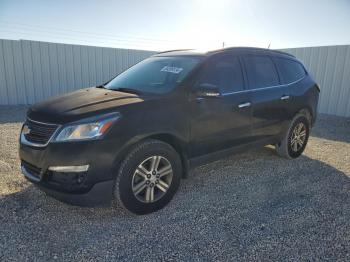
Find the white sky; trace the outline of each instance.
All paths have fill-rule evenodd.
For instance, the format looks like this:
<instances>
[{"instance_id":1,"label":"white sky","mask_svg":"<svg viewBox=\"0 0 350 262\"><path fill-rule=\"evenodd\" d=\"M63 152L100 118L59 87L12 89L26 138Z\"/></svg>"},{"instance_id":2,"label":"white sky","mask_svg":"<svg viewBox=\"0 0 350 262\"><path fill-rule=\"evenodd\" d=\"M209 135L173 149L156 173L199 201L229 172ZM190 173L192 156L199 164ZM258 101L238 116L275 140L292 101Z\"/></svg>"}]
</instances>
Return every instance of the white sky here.
<instances>
[{"instance_id":1,"label":"white sky","mask_svg":"<svg viewBox=\"0 0 350 262\"><path fill-rule=\"evenodd\" d=\"M62 0L0 0L0 38L13 39L24 39L103 46L157 50L184 48L212 49L221 48L224 41L226 46L250 46L267 47L270 43L272 48L278 48L346 44L350 44L350 0L322 0L314 1L290 0L286 1L268 0L217 0L213 1L187 0L182 1L142 0L109 1L105 0L78 0L74 1Z\"/></svg>"}]
</instances>

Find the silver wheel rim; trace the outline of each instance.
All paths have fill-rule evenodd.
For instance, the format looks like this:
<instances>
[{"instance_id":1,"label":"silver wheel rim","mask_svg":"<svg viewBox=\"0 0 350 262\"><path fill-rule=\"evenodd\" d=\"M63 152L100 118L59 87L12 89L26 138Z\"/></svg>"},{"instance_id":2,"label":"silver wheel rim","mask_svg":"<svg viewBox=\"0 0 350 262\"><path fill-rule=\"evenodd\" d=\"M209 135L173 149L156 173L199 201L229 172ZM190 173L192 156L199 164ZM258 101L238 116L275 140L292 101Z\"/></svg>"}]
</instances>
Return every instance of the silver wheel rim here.
<instances>
[{"instance_id":1,"label":"silver wheel rim","mask_svg":"<svg viewBox=\"0 0 350 262\"><path fill-rule=\"evenodd\" d=\"M291 143L290 141L292 151L295 152L297 152L303 147L306 140L306 126L301 122L296 125L292 133L291 138Z\"/></svg>"},{"instance_id":2,"label":"silver wheel rim","mask_svg":"<svg viewBox=\"0 0 350 262\"><path fill-rule=\"evenodd\" d=\"M133 175L132 182L132 190L135 197L140 201L146 203L152 203L157 201L163 197L166 193L170 187L172 181L173 175L173 171L172 167L170 163L165 157L159 156L151 156L140 163L136 169Z\"/></svg>"}]
</instances>

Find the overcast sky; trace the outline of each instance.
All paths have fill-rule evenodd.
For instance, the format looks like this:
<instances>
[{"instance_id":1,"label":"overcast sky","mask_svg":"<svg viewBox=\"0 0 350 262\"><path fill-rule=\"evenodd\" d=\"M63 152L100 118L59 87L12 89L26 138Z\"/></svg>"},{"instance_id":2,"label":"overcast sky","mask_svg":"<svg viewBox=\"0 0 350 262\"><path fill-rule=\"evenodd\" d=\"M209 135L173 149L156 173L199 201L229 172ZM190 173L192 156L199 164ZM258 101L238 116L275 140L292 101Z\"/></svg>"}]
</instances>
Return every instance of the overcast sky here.
<instances>
[{"instance_id":1,"label":"overcast sky","mask_svg":"<svg viewBox=\"0 0 350 262\"><path fill-rule=\"evenodd\" d=\"M267 47L270 43L272 48L296 47L311 46L350 44L350 0L344 0L285 0L216 0L212 1L188 0L181 1L177 0L127 0L121 1L93 0L0 0L0 38L13 39L25 39L104 46L157 50L177 48L189 48L208 49L221 48L224 41L226 46L250 46Z\"/></svg>"}]
</instances>

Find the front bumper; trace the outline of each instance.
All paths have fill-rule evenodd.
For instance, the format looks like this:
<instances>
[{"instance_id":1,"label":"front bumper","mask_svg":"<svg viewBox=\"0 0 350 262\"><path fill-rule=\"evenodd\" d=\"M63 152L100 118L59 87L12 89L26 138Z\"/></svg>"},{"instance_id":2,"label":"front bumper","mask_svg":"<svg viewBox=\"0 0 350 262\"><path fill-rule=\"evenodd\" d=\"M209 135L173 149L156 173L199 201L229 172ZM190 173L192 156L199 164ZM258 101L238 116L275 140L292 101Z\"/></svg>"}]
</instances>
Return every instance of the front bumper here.
<instances>
[{"instance_id":1,"label":"front bumper","mask_svg":"<svg viewBox=\"0 0 350 262\"><path fill-rule=\"evenodd\" d=\"M113 195L113 185L115 170L115 150L113 151L109 142L100 140L89 141L70 143L50 143L45 147L34 147L20 143L19 154L21 161L21 166L22 172L27 179L51 196L62 201L75 205L90 206L109 204ZM71 168L75 166L76 170L61 170L56 167L67 167ZM85 171L81 168L85 166L89 166Z\"/></svg>"},{"instance_id":2,"label":"front bumper","mask_svg":"<svg viewBox=\"0 0 350 262\"><path fill-rule=\"evenodd\" d=\"M89 207L98 206L105 206L110 205L112 197L113 185L113 180L109 180L111 181L106 181L98 183L92 186L92 188L87 193L79 194L75 194L57 191L44 186L40 183L35 185L47 194L51 196L60 201L73 205Z\"/></svg>"}]
</instances>

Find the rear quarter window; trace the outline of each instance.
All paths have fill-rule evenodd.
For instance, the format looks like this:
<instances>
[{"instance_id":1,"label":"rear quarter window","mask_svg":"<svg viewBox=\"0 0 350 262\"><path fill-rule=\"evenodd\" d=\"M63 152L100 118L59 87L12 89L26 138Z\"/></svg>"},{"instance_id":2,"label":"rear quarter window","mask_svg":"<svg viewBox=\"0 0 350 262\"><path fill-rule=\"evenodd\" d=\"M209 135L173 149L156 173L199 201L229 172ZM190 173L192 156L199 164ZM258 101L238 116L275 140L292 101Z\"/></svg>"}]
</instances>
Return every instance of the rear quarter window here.
<instances>
[{"instance_id":1,"label":"rear quarter window","mask_svg":"<svg viewBox=\"0 0 350 262\"><path fill-rule=\"evenodd\" d=\"M274 60L279 71L281 76L281 80L283 84L288 84L299 80L303 78L306 74L305 70L301 64L295 61L287 59L281 58L274 58Z\"/></svg>"},{"instance_id":2,"label":"rear quarter window","mask_svg":"<svg viewBox=\"0 0 350 262\"><path fill-rule=\"evenodd\" d=\"M274 64L271 58L267 56L261 56L249 55L243 58L248 78L249 86L250 89L255 89L273 86L279 85L279 80L277 72Z\"/></svg>"}]
</instances>

